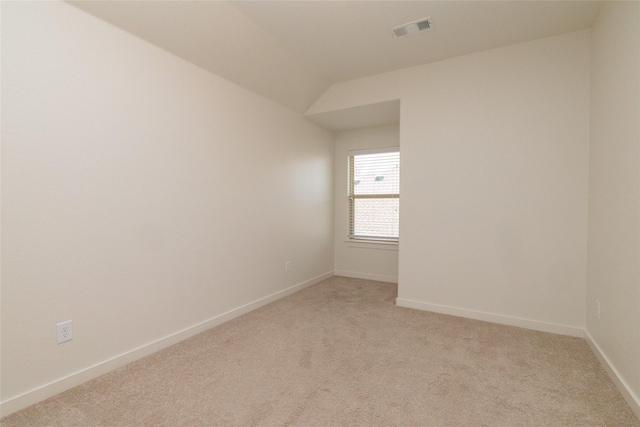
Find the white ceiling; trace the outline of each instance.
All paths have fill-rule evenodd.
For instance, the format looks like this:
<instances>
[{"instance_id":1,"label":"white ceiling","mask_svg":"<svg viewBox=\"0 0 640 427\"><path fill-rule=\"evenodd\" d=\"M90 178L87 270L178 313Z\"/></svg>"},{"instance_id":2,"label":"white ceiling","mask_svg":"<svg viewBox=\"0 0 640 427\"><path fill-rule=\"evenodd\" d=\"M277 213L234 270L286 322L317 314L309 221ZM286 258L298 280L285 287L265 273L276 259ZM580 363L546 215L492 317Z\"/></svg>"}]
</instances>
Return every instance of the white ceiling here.
<instances>
[{"instance_id":1,"label":"white ceiling","mask_svg":"<svg viewBox=\"0 0 640 427\"><path fill-rule=\"evenodd\" d=\"M68 1L73 5L213 73L277 102L295 111L302 113L333 84L328 78L316 72L300 58L279 43L264 30L226 2L216 1Z\"/></svg>"},{"instance_id":2,"label":"white ceiling","mask_svg":"<svg viewBox=\"0 0 640 427\"><path fill-rule=\"evenodd\" d=\"M298 57L335 83L493 48L573 31L589 28L600 5L593 2L567 1L301 1L296 2L274 1L238 1L231 4L257 24ZM391 33L390 28L425 17L431 17L432 29L410 37L395 39Z\"/></svg>"},{"instance_id":3,"label":"white ceiling","mask_svg":"<svg viewBox=\"0 0 640 427\"><path fill-rule=\"evenodd\" d=\"M297 1L111 1L70 2L77 7L208 70L303 114L333 83L418 65L492 48L589 28L599 9L600 2L584 1L320 1L315 0ZM429 16L434 27L417 35L396 40L390 31L392 27Z\"/></svg>"}]
</instances>

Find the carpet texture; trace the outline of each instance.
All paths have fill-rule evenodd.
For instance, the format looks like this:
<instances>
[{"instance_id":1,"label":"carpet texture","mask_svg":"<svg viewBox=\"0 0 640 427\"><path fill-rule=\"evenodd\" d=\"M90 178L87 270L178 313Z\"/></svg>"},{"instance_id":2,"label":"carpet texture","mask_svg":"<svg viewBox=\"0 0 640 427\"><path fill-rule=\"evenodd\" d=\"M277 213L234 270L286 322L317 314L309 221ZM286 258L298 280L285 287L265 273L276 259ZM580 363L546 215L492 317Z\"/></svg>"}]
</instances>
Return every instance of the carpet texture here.
<instances>
[{"instance_id":1,"label":"carpet texture","mask_svg":"<svg viewBox=\"0 0 640 427\"><path fill-rule=\"evenodd\" d=\"M396 285L357 279L334 277L14 414L0 421L3 427L24 426L640 426L639 422L582 339L395 307Z\"/></svg>"}]
</instances>

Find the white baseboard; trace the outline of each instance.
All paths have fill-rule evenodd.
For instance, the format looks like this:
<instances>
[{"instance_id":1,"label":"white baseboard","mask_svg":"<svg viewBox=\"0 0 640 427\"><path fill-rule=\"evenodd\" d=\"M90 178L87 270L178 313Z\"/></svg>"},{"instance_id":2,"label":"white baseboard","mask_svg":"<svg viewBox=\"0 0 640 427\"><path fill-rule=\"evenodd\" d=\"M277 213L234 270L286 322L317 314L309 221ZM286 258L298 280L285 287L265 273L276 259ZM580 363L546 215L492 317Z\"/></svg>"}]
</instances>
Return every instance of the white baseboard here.
<instances>
[{"instance_id":1,"label":"white baseboard","mask_svg":"<svg viewBox=\"0 0 640 427\"><path fill-rule=\"evenodd\" d=\"M19 395L6 400L0 403L0 416L3 417L79 385L139 359L191 337L277 300L334 276L334 272L332 271L277 292L214 317L119 355Z\"/></svg>"},{"instance_id":2,"label":"white baseboard","mask_svg":"<svg viewBox=\"0 0 640 427\"><path fill-rule=\"evenodd\" d=\"M379 275L364 273L354 272L348 271L336 270L335 273L336 276L341 276L346 277L363 279L377 281L393 283L398 283L398 276L391 276Z\"/></svg>"},{"instance_id":3,"label":"white baseboard","mask_svg":"<svg viewBox=\"0 0 640 427\"><path fill-rule=\"evenodd\" d=\"M586 329L584 336L587 343L615 385L638 419L640 420L640 399L632 390L616 369L609 359Z\"/></svg>"},{"instance_id":4,"label":"white baseboard","mask_svg":"<svg viewBox=\"0 0 640 427\"><path fill-rule=\"evenodd\" d=\"M434 304L427 303L399 298L396 298L396 306L434 312L500 324L525 328L540 331L578 337L584 337L584 328L551 323L502 315Z\"/></svg>"}]
</instances>

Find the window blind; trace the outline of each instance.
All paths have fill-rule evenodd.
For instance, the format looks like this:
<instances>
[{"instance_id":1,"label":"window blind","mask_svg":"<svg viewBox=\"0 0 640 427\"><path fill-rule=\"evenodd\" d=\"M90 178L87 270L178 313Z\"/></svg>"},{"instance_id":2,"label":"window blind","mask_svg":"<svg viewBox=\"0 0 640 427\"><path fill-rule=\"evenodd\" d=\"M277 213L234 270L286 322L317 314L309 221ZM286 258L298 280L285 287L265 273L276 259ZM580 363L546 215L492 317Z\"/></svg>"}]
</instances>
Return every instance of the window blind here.
<instances>
[{"instance_id":1,"label":"window blind","mask_svg":"<svg viewBox=\"0 0 640 427\"><path fill-rule=\"evenodd\" d=\"M348 237L354 239L372 239L397 241L399 234L399 201L400 161L398 147L381 149L350 151L348 159L348 202L349 230Z\"/></svg>"}]
</instances>

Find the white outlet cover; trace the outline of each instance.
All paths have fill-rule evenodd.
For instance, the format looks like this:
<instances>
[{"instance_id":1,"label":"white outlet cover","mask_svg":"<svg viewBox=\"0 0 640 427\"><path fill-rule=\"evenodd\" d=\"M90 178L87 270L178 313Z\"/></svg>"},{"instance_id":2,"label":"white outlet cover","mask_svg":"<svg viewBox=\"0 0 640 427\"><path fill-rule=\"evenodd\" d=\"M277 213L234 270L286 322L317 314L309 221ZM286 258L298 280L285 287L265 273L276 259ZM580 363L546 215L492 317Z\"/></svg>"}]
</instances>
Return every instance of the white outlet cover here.
<instances>
[{"instance_id":1,"label":"white outlet cover","mask_svg":"<svg viewBox=\"0 0 640 427\"><path fill-rule=\"evenodd\" d=\"M57 343L59 344L73 339L73 330L72 319L67 321L63 322L57 324Z\"/></svg>"}]
</instances>

